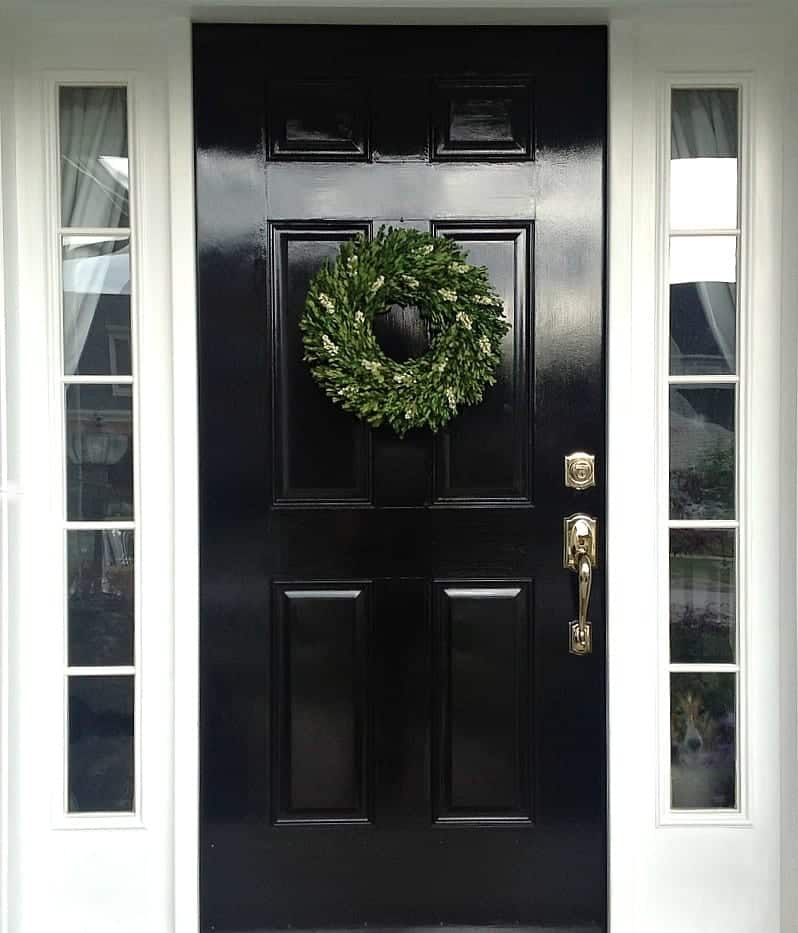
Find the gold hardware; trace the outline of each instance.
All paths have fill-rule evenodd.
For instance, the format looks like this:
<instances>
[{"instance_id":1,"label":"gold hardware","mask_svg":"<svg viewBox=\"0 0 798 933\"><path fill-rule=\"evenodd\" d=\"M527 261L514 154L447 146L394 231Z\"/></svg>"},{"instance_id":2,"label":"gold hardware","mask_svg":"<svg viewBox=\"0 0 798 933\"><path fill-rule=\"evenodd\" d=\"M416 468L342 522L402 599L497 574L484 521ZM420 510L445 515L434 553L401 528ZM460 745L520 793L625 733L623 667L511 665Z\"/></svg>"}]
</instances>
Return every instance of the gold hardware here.
<instances>
[{"instance_id":1,"label":"gold hardware","mask_svg":"<svg viewBox=\"0 0 798 933\"><path fill-rule=\"evenodd\" d=\"M584 551L590 559L591 566L595 568L598 562L597 545L597 522L595 518L581 513L577 513L563 519L563 567L577 572L577 556L580 551Z\"/></svg>"},{"instance_id":2,"label":"gold hardware","mask_svg":"<svg viewBox=\"0 0 798 933\"><path fill-rule=\"evenodd\" d=\"M564 567L577 573L578 589L578 618L569 624L569 652L575 655L583 656L592 653L592 626L587 617L592 584L592 571L597 563L597 523L595 518L581 513L577 513L564 519Z\"/></svg>"},{"instance_id":3,"label":"gold hardware","mask_svg":"<svg viewBox=\"0 0 798 933\"><path fill-rule=\"evenodd\" d=\"M579 451L566 455L564 459L565 469L565 486L579 490L586 489L595 485L595 457L591 454Z\"/></svg>"}]
</instances>

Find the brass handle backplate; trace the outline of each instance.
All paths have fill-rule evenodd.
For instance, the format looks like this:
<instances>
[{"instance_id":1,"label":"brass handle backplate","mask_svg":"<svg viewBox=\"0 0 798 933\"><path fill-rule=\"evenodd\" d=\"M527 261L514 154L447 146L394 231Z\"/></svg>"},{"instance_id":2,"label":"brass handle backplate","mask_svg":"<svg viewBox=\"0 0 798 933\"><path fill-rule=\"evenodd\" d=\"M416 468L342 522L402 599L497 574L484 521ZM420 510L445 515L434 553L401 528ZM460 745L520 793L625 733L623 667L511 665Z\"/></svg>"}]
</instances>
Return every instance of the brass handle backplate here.
<instances>
[{"instance_id":1,"label":"brass handle backplate","mask_svg":"<svg viewBox=\"0 0 798 933\"><path fill-rule=\"evenodd\" d=\"M597 523L595 518L580 513L564 518L563 536L564 548L564 567L577 573L578 605L578 618L569 624L569 652L575 655L583 656L592 653L592 625L587 617L592 584L592 572L597 563Z\"/></svg>"}]
</instances>

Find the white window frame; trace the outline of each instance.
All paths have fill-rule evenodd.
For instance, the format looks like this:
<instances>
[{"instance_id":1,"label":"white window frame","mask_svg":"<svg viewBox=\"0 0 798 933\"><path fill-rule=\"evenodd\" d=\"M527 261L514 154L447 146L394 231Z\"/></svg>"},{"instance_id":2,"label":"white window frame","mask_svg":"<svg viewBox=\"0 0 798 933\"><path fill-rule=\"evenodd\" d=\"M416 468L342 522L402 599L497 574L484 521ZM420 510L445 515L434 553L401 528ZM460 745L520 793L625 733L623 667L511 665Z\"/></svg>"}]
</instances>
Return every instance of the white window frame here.
<instances>
[{"instance_id":1,"label":"white window frame","mask_svg":"<svg viewBox=\"0 0 798 933\"><path fill-rule=\"evenodd\" d=\"M45 185L47 214L50 220L47 255L49 273L50 370L53 374L52 411L61 424L52 457L54 489L60 490L60 533L62 541L61 577L62 581L62 648L61 723L60 740L54 747L53 773L60 776L53 789L52 812L53 827L64 829L141 829L144 824L141 762L144 746L140 711L143 668L140 606L142 593L139 568L140 532L139 512L143 492L139 462L139 392L138 316L140 292L137 225L140 210L137 165L137 140L135 116L136 76L129 71L106 71L60 70L47 73L43 82L46 150L48 168ZM126 90L129 180L129 226L117 228L63 227L61 213L60 119L59 102L60 87L120 87ZM85 236L127 237L129 245L131 294L130 310L132 375L69 376L65 374L63 351L63 325L62 238ZM67 541L69 531L114 529L134 531L134 629L132 665L76 667L68 665L68 596ZM116 395L117 386L125 385L132 397L133 496L133 520L98 521L68 521L67 516L67 475L65 449L67 386L109 384ZM133 721L134 791L132 812L70 812L68 808L68 770L69 748L68 695L70 676L133 676Z\"/></svg>"},{"instance_id":2,"label":"white window frame","mask_svg":"<svg viewBox=\"0 0 798 933\"><path fill-rule=\"evenodd\" d=\"M750 645L747 606L750 536L748 532L750 449L748 438L751 398L749 389L750 353L751 287L749 234L751 215L751 131L755 98L751 73L674 71L660 76L657 188L658 192L657 247L658 395L658 468L661 493L657 496L660 507L658 561L659 692L658 697L660 746L659 752L658 825L750 825L748 790L749 779L748 758L749 707L747 688ZM730 521L670 521L669 504L669 386L690 383L689 377L670 378L670 303L669 286L671 225L670 211L672 91L676 89L726 89L738 91L737 228L716 231L718 236L736 235L737 310L736 329L736 376L700 377L696 384L735 384L735 519ZM733 664L677 663L670 662L670 559L669 530L677 528L727 528L735 530L736 660ZM674 809L671 805L671 700L670 673L699 673L712 671L736 674L736 807L725 809Z\"/></svg>"}]
</instances>

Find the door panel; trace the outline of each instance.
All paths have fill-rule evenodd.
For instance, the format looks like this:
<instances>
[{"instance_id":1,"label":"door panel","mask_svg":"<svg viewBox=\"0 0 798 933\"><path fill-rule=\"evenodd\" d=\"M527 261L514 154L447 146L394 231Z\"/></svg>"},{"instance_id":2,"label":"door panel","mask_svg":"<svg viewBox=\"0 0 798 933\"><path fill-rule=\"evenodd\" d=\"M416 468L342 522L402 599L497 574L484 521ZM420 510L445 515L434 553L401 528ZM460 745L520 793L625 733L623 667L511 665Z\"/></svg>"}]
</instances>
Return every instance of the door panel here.
<instances>
[{"instance_id":1,"label":"door panel","mask_svg":"<svg viewBox=\"0 0 798 933\"><path fill-rule=\"evenodd\" d=\"M530 710L530 671L531 627L526 583L490 585L460 581L455 585L436 583L435 666L434 788L437 798L435 820L466 825L476 820L531 821L532 813L530 774Z\"/></svg>"},{"instance_id":2,"label":"door panel","mask_svg":"<svg viewBox=\"0 0 798 933\"><path fill-rule=\"evenodd\" d=\"M506 317L511 326L502 346L502 364L495 373L497 385L487 388L482 404L465 410L437 440L435 448L435 502L465 502L476 504L499 500L530 503L530 459L534 453L531 433L533 401L529 382L532 352L527 326L530 313L531 225L470 225L466 227L437 223L432 227L437 235L450 237L467 250L471 263L487 267L492 285L504 302Z\"/></svg>"},{"instance_id":3,"label":"door panel","mask_svg":"<svg viewBox=\"0 0 798 933\"><path fill-rule=\"evenodd\" d=\"M367 427L336 408L319 392L307 366L303 365L302 337L298 327L308 286L314 274L325 261L333 261L342 243L370 230L368 222L363 224L281 225L272 227L272 250L273 264L271 272L274 346L272 362L275 436L272 452L274 463L274 504L298 504L370 501L369 437ZM306 427L313 424L315 439L313 445L307 442Z\"/></svg>"},{"instance_id":4,"label":"door panel","mask_svg":"<svg viewBox=\"0 0 798 933\"><path fill-rule=\"evenodd\" d=\"M367 821L369 817L370 779L372 761L369 710L371 700L367 677L368 635L372 623L367 584L346 589L340 584L276 584L274 593L275 619L275 647L272 686L275 692L272 704L278 726L272 763L275 807L274 823L297 822Z\"/></svg>"},{"instance_id":5,"label":"door panel","mask_svg":"<svg viewBox=\"0 0 798 933\"><path fill-rule=\"evenodd\" d=\"M563 486L563 457L575 449L604 453L604 197L606 37L603 29L281 27L195 27L200 369L202 642L201 894L203 930L473 927L600 930L605 928L605 763L603 582L599 565L591 601L594 654L579 659L568 653L568 624L576 615L575 577L562 568L562 517L579 509L604 520L603 485L579 493ZM417 430L400 440L387 428L372 430L336 407L318 390L304 362L298 326L310 278L353 235L371 236L382 222L457 239L475 264L485 265L510 323L494 387L436 436ZM374 324L379 342L397 360L424 353L428 338L413 308L392 308Z\"/></svg>"}]
</instances>

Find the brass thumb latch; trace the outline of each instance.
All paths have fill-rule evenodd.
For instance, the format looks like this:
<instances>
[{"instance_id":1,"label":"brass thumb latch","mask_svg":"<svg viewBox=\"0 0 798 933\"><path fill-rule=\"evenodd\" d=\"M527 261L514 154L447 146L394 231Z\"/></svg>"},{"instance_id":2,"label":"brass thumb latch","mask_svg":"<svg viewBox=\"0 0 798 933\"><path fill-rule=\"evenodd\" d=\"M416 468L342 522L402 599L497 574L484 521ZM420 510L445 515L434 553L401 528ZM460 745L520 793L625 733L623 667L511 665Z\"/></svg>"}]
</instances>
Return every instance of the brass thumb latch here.
<instances>
[{"instance_id":1,"label":"brass thumb latch","mask_svg":"<svg viewBox=\"0 0 798 933\"><path fill-rule=\"evenodd\" d=\"M569 623L569 652L575 655L583 656L592 653L592 626L587 616L592 583L592 572L597 562L597 544L596 519L585 514L577 513L563 519L564 567L577 573L578 589L578 618Z\"/></svg>"}]
</instances>

